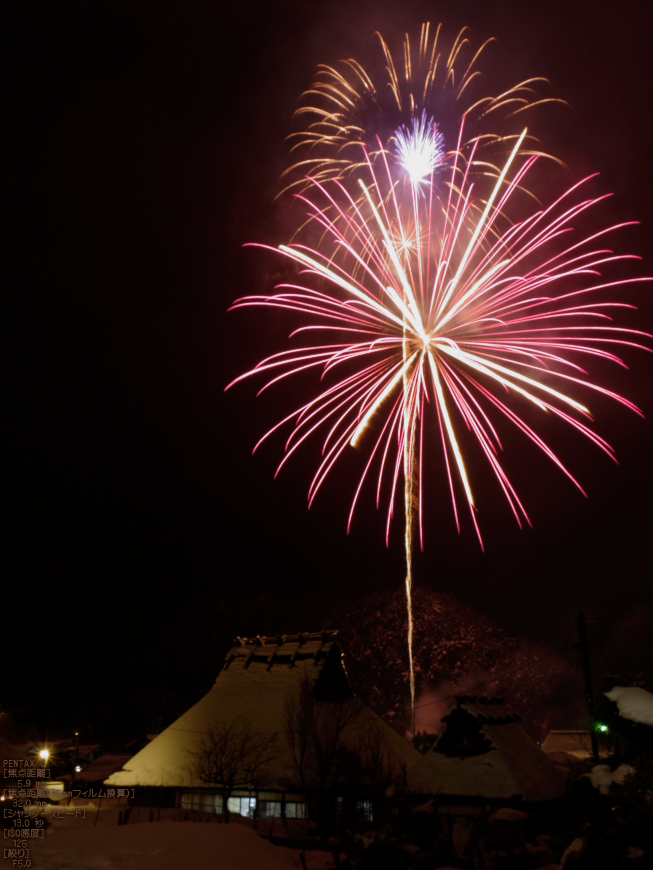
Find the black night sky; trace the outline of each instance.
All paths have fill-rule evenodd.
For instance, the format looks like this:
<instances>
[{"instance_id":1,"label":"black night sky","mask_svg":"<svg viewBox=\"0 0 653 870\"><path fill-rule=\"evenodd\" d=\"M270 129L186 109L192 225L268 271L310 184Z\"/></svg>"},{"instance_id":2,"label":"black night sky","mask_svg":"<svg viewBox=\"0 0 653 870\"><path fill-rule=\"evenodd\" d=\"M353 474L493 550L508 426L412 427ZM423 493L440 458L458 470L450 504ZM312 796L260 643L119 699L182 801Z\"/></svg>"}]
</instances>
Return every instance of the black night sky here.
<instances>
[{"instance_id":1,"label":"black night sky","mask_svg":"<svg viewBox=\"0 0 653 870\"><path fill-rule=\"evenodd\" d=\"M5 456L9 472L3 604L3 662L12 678L2 702L27 709L40 723L75 717L90 695L130 699L147 683L173 693L179 680L202 688L215 677L230 639L240 633L277 631L267 623L258 628L243 613L283 621L282 630L317 630L316 618L344 595L394 588L403 582L400 522L386 550L383 516L366 504L346 536L346 518L356 479L345 461L308 512L305 498L316 456L310 450L273 479L284 441L273 441L252 458L251 449L262 433L299 403L282 389L256 400L253 381L225 393L225 385L268 353L284 348L290 321L252 311L226 312L234 298L270 287L275 263L244 243L287 241L284 206L274 206L292 115L317 63L374 56L376 29L398 48L404 32L417 33L422 20L442 21L450 37L469 24L474 45L498 36L481 65L492 90L537 75L552 81L550 93L571 104L543 109L535 126L544 146L568 163L571 179L600 170L597 190L616 193L603 212L606 221L640 220L614 243L645 258L637 274L653 274L652 73L647 3L491 0L376 2L171 2L152 0L41 3L24 0L6 5L2 12L10 79L7 219L13 316ZM512 632L555 647L564 639L578 609L627 634L630 621L651 618L652 355L628 352L629 372L605 368L604 382L639 404L646 420L608 401L595 403L598 430L616 447L619 467L571 430L546 432L589 492L587 500L535 450L506 459L535 527L519 531L497 486L481 483L480 520L487 548L482 554L469 523L457 535L443 478L432 476L426 521L426 550L416 560L416 584L451 593ZM635 327L653 329L653 285L641 284L627 296L639 306ZM214 617L222 645L202 633ZM199 652L191 661L185 653L188 637Z\"/></svg>"}]
</instances>

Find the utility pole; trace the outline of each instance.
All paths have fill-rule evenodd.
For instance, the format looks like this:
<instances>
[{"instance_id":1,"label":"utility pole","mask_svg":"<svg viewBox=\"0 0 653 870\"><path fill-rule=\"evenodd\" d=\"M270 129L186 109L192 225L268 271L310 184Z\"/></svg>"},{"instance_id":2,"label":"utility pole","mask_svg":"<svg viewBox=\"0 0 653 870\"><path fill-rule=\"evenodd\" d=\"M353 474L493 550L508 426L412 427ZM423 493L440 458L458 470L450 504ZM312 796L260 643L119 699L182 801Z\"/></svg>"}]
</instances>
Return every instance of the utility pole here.
<instances>
[{"instance_id":1,"label":"utility pole","mask_svg":"<svg viewBox=\"0 0 653 870\"><path fill-rule=\"evenodd\" d=\"M73 788L75 782L76 774L76 769L78 764L79 750L79 730L74 733L76 738L75 745L74 757L71 772L70 795L68 799L68 805L70 805L71 800L74 789Z\"/></svg>"},{"instance_id":2,"label":"utility pole","mask_svg":"<svg viewBox=\"0 0 653 870\"><path fill-rule=\"evenodd\" d=\"M584 675L585 689L590 727L590 734L593 760L596 765L599 760L598 738L594 726L594 698L592 688L590 666L588 651L589 642L587 641L585 616L583 612L579 612L577 619L577 630L578 642L572 645L573 649L580 650Z\"/></svg>"}]
</instances>

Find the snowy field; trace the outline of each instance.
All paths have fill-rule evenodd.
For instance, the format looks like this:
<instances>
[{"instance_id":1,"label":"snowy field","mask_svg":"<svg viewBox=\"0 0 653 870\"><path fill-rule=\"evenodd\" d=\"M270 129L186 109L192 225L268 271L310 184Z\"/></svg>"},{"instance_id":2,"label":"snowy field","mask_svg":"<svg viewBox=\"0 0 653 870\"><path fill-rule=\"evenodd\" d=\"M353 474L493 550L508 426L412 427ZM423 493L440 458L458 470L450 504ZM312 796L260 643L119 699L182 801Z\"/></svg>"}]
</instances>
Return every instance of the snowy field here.
<instances>
[{"instance_id":1,"label":"snowy field","mask_svg":"<svg viewBox=\"0 0 653 870\"><path fill-rule=\"evenodd\" d=\"M240 824L209 824L169 821L134 824L125 826L93 825L93 819L87 817L85 822L68 820L53 823L46 831L45 838L31 848L33 870L188 870L301 870L300 852L296 850L275 846L258 836L252 829ZM329 870L333 865L332 856L325 852L307 852L307 870Z\"/></svg>"},{"instance_id":2,"label":"snowy field","mask_svg":"<svg viewBox=\"0 0 653 870\"><path fill-rule=\"evenodd\" d=\"M32 870L303 870L299 850L275 846L263 839L253 829L241 824L208 824L174 821L146 822L124 826L101 824L94 828L92 819L88 818L84 822L63 820L48 827L44 840L31 847ZM328 852L312 850L305 853L306 870L334 870L333 856ZM560 864L551 864L542 870L559 870ZM575 841L570 849L579 848L581 841ZM438 870L454 870L447 866Z\"/></svg>"}]
</instances>

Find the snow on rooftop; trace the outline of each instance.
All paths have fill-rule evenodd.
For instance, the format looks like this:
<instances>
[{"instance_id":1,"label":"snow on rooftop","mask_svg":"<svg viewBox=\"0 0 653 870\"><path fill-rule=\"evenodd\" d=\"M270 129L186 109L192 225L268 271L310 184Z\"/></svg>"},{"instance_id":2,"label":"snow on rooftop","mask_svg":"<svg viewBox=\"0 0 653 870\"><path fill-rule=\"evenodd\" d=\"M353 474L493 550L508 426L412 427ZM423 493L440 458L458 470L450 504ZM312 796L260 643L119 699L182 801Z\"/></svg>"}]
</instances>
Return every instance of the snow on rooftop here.
<instances>
[{"instance_id":1,"label":"snow on rooftop","mask_svg":"<svg viewBox=\"0 0 653 870\"><path fill-rule=\"evenodd\" d=\"M410 790L422 793L431 793L435 792L448 795L473 796L490 796L494 798L509 798L521 794L520 786L500 753L495 751L483 755L460 758L451 758L431 752L427 753L420 762L411 769L408 780Z\"/></svg>"},{"instance_id":2,"label":"snow on rooftop","mask_svg":"<svg viewBox=\"0 0 653 870\"><path fill-rule=\"evenodd\" d=\"M564 795L564 779L548 757L527 734L519 723L519 718L506 707L500 699L480 699L473 697L462 696L457 699L457 704L443 720L448 725L437 743L408 772L409 790L421 793L502 799L520 797L528 801L552 800ZM454 716L461 709L478 721L481 733L489 744L489 752L461 757L453 751L445 753L442 748L446 736L450 733L454 736L463 721L460 715Z\"/></svg>"},{"instance_id":3,"label":"snow on rooftop","mask_svg":"<svg viewBox=\"0 0 653 870\"><path fill-rule=\"evenodd\" d=\"M89 763L80 765L82 770L76 773L75 778L76 782L85 782L87 783L104 781L113 773L119 770L131 759L132 755L123 753L119 754L107 754L103 755ZM71 774L65 774L60 778L64 781L71 781Z\"/></svg>"},{"instance_id":4,"label":"snow on rooftop","mask_svg":"<svg viewBox=\"0 0 653 870\"><path fill-rule=\"evenodd\" d=\"M162 786L187 787L201 785L195 781L190 769L192 760L190 753L197 750L209 727L218 723L230 723L240 717L258 734L271 734L279 731L284 718L287 699L297 690L303 677L314 683L319 676L321 665L311 657L299 660L296 655L292 662L276 662L270 667L268 662L254 658L254 652L261 648L245 646L229 652L226 664L209 693L136 754L123 768L107 779L107 784L114 786ZM285 643L284 653L291 655L299 649L299 643L292 649Z\"/></svg>"},{"instance_id":5,"label":"snow on rooftop","mask_svg":"<svg viewBox=\"0 0 653 870\"><path fill-rule=\"evenodd\" d=\"M542 745L542 750L547 753L550 757L555 753L564 753L572 759L584 759L592 757L591 734L588 730L550 730Z\"/></svg>"},{"instance_id":6,"label":"snow on rooftop","mask_svg":"<svg viewBox=\"0 0 653 870\"><path fill-rule=\"evenodd\" d=\"M617 686L604 694L617 705L620 716L637 723L653 726L653 693L649 692L642 688L636 687L621 687Z\"/></svg>"},{"instance_id":7,"label":"snow on rooftop","mask_svg":"<svg viewBox=\"0 0 653 870\"><path fill-rule=\"evenodd\" d=\"M192 752L197 750L209 727L218 723L229 724L240 718L257 734L281 735L285 738L285 726L288 700L298 696L303 679L314 686L324 677L325 686L351 694L335 638L336 632L273 637L238 638L238 643L226 656L225 664L210 692L173 723L104 782L111 786L161 786L183 788L203 786L191 772ZM416 750L367 708L363 708L354 725L363 730L369 728L379 731L390 755L390 763L410 766L421 757ZM264 778L266 784L277 785L296 776L287 746L266 768Z\"/></svg>"}]
</instances>

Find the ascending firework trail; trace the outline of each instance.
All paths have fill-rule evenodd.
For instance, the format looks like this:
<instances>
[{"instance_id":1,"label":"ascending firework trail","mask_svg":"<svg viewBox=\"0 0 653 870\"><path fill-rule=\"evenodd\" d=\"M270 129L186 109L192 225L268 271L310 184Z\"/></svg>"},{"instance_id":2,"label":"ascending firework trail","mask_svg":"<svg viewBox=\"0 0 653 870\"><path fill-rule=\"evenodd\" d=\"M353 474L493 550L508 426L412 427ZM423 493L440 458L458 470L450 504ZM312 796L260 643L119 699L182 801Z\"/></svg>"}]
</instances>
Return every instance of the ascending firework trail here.
<instances>
[{"instance_id":1,"label":"ascending firework trail","mask_svg":"<svg viewBox=\"0 0 653 870\"><path fill-rule=\"evenodd\" d=\"M457 132L457 147L445 158L437 127L422 114L398 131L389 148L379 137L371 153L361 144L354 192L351 173L342 178L320 163L322 178L310 178L300 198L307 208L310 227L321 227L316 246L297 238L276 252L299 267L297 282L281 284L265 296L248 296L234 302L234 308L258 306L288 310L298 322L290 338L315 334L316 340L273 354L232 383L260 374L268 378L260 392L298 373L312 370L319 374L317 394L276 424L259 443L284 426L291 427L278 471L309 437L321 435L323 455L309 489L309 507L338 458L351 446L367 448L349 516L350 524L364 481L375 478L376 504L387 504L386 541L403 477L410 686L414 714L415 688L412 648L412 552L416 527L423 543L424 451L441 450L456 524L460 530L458 504L462 496L481 542L472 484L483 456L519 524L529 517L499 458L502 447L500 432L511 424L531 441L582 491L581 485L522 413L529 406L558 419L614 458L611 446L593 430L585 395L602 394L638 412L630 401L600 385L586 370L595 360L623 363L616 354L620 348L640 346L647 334L612 322L619 309L635 307L610 297L617 288L651 279L641 277L601 276L601 268L612 270L637 257L613 254L604 241L620 224L585 235L575 227L605 199L582 196L589 179L577 183L549 204L530 209L525 219L516 198L538 158L524 148L526 129L513 141L509 156L493 175L487 195L475 195L480 140L464 151L464 122ZM465 429L474 437L463 449L458 432Z\"/></svg>"}]
</instances>

